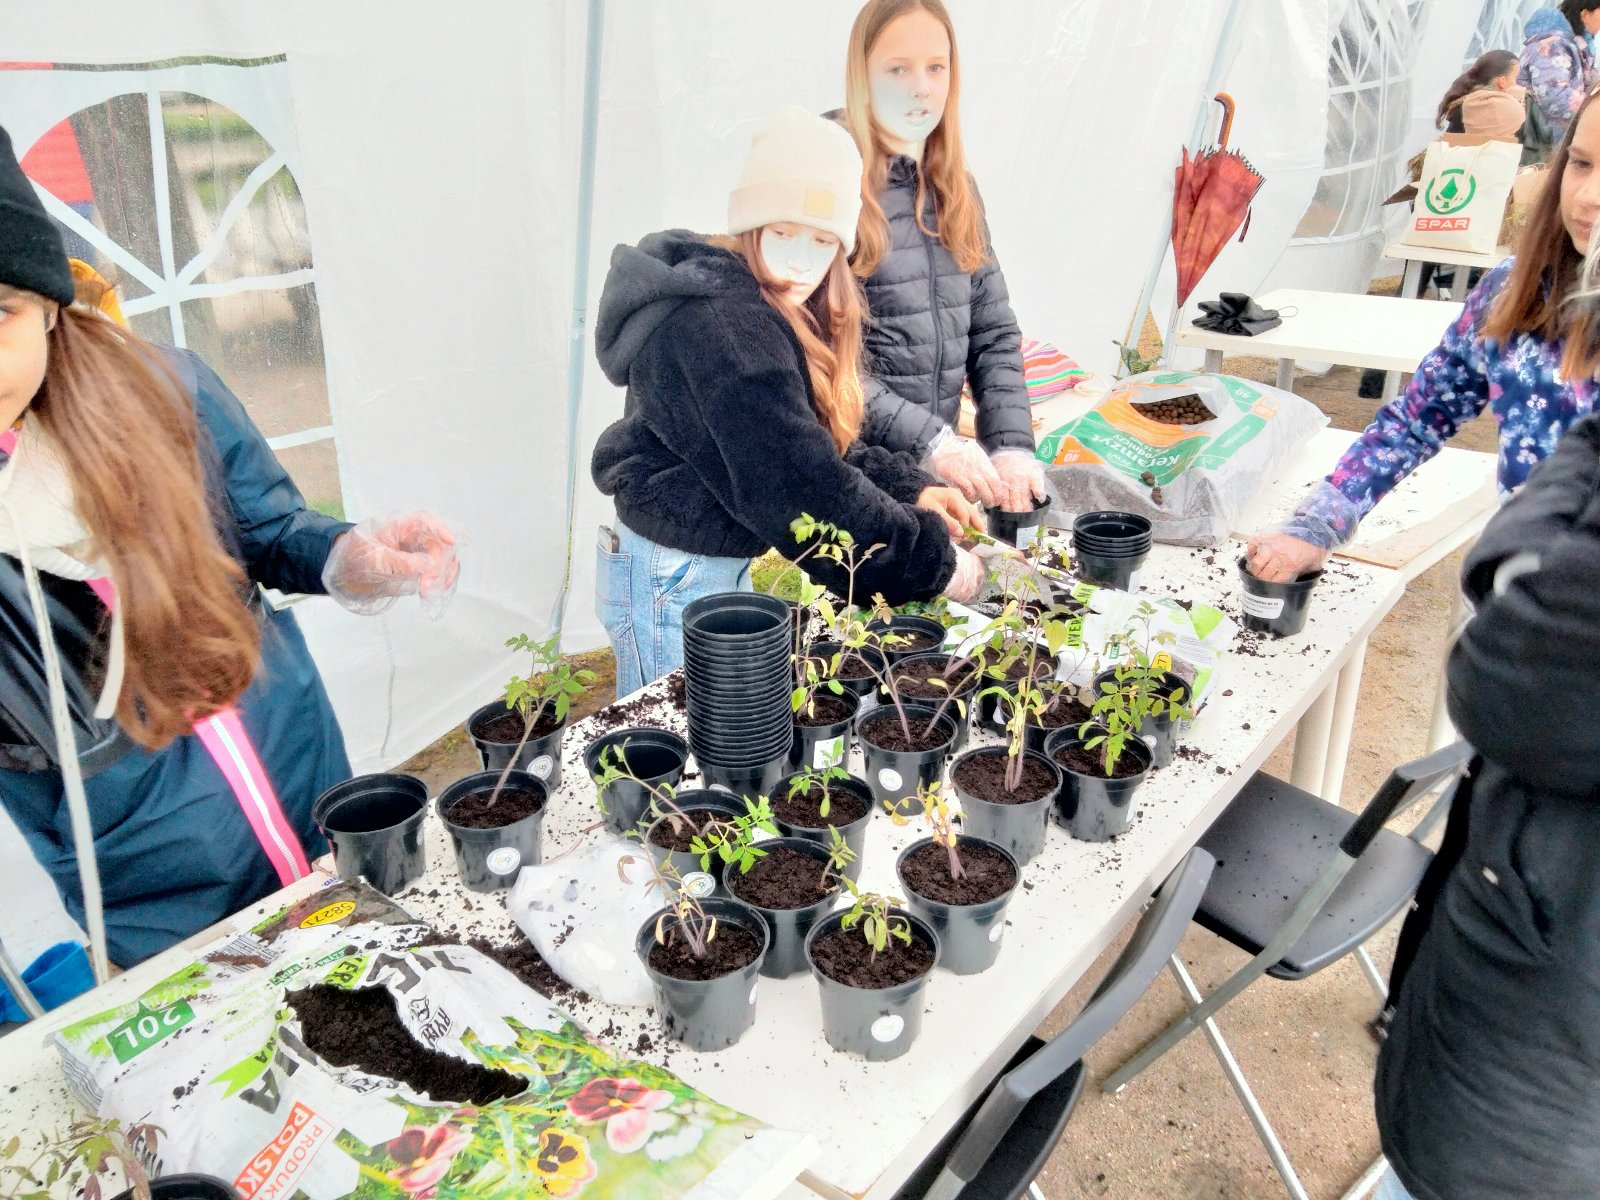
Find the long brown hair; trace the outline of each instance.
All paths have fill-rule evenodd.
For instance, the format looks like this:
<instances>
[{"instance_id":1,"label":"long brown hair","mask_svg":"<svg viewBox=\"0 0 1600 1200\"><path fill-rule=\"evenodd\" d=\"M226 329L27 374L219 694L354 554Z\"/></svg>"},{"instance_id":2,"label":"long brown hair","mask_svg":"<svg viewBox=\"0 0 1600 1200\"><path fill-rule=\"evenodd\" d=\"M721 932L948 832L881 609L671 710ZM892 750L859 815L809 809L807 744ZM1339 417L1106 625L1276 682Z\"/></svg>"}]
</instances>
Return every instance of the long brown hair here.
<instances>
[{"instance_id":1,"label":"long brown hair","mask_svg":"<svg viewBox=\"0 0 1600 1200\"><path fill-rule=\"evenodd\" d=\"M124 623L125 674L116 712L118 721L138 744L157 750L191 729L193 721L229 705L248 687L258 665L260 630L243 599L247 585L242 569L221 547L209 510L198 451L196 418L192 402L160 362L159 351L90 309L94 284L88 285L76 305L62 309L49 339L45 380L29 411L59 450L74 488L77 514L90 533L95 557L107 565Z\"/></svg>"},{"instance_id":2,"label":"long brown hair","mask_svg":"<svg viewBox=\"0 0 1600 1200\"><path fill-rule=\"evenodd\" d=\"M1519 60L1517 55L1505 50L1491 50L1483 54L1452 83L1441 100L1436 113L1436 127L1444 128L1451 109L1474 91L1487 87L1495 80L1505 75L1518 66Z\"/></svg>"},{"instance_id":3,"label":"long brown hair","mask_svg":"<svg viewBox=\"0 0 1600 1200\"><path fill-rule=\"evenodd\" d=\"M836 255L821 283L802 306L785 299L786 282L768 272L759 250L760 228L733 236L721 235L707 239L741 257L758 284L766 302L786 320L802 346L816 410L841 454L855 441L863 418L864 400L860 369L865 307L861 294L861 287L842 253Z\"/></svg>"},{"instance_id":4,"label":"long brown hair","mask_svg":"<svg viewBox=\"0 0 1600 1200\"><path fill-rule=\"evenodd\" d=\"M1583 117L1596 100L1593 93L1581 105L1549 160L1547 181L1533 205L1518 240L1518 251L1506 283L1491 307L1483 328L1483 337L1503 341L1524 333L1533 333L1550 342L1566 339L1561 370L1571 380L1591 373L1600 361L1600 339L1591 328L1592 323L1565 305L1578 280L1583 260L1566 228L1561 211L1561 183L1569 161L1571 145Z\"/></svg>"},{"instance_id":5,"label":"long brown hair","mask_svg":"<svg viewBox=\"0 0 1600 1200\"><path fill-rule=\"evenodd\" d=\"M853 263L857 275L870 277L890 247L888 222L878 198L887 187L891 149L871 110L868 57L882 30L896 18L920 8L943 24L950 43L949 90L943 117L925 143L918 173L915 220L924 233L934 236L924 223L927 187L932 186L938 219L938 238L963 272L974 272L990 255L984 236L981 208L966 168L959 119L959 63L953 23L942 0L869 0L853 22L847 53L844 121L863 157L862 206Z\"/></svg>"}]
</instances>

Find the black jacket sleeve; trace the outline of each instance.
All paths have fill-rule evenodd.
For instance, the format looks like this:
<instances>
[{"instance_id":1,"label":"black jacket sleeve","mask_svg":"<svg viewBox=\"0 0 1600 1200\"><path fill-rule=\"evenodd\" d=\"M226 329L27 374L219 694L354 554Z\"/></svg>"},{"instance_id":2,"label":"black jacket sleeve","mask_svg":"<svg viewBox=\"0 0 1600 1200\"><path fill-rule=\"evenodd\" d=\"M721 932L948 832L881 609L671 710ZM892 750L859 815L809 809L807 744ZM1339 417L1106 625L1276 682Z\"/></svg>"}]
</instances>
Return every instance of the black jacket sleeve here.
<instances>
[{"instance_id":1,"label":"black jacket sleeve","mask_svg":"<svg viewBox=\"0 0 1600 1200\"><path fill-rule=\"evenodd\" d=\"M938 485L938 480L920 469L917 459L908 453L891 451L884 447L857 440L845 451L845 461L866 475L875 486L903 504L915 504L925 488Z\"/></svg>"},{"instance_id":2,"label":"black jacket sleeve","mask_svg":"<svg viewBox=\"0 0 1600 1200\"><path fill-rule=\"evenodd\" d=\"M1006 282L991 247L989 256L973 275L967 365L967 373L974 395L977 440L988 453L1001 449L1035 450L1031 408L1026 392L1020 344L1021 333L1011 307ZM986 245L991 244L986 223L983 233Z\"/></svg>"},{"instance_id":3,"label":"black jacket sleeve","mask_svg":"<svg viewBox=\"0 0 1600 1200\"><path fill-rule=\"evenodd\" d=\"M1600 724L1589 701L1600 678L1600 417L1590 416L1571 428L1551 457L1534 469L1522 490L1494 518L1464 564L1463 587L1476 610L1451 652L1447 669L1449 711L1458 730L1485 758L1538 790L1590 796L1600 789Z\"/></svg>"},{"instance_id":4,"label":"black jacket sleeve","mask_svg":"<svg viewBox=\"0 0 1600 1200\"><path fill-rule=\"evenodd\" d=\"M865 398L865 415L859 437L861 441L893 451L906 453L919 462L926 458L931 442L947 424L927 407L904 398L896 393L885 383L874 377L868 376L863 379Z\"/></svg>"},{"instance_id":5,"label":"black jacket sleeve","mask_svg":"<svg viewBox=\"0 0 1600 1200\"><path fill-rule=\"evenodd\" d=\"M656 433L690 465L739 522L790 559L803 550L790 531L791 522L804 513L847 530L861 546L881 546L858 572L854 591L859 597L881 592L891 605L938 595L954 572L955 553L941 516L897 501L843 459L811 408L791 334L777 313L761 313L754 329L735 329L714 305L699 301L679 309L660 332L673 365L689 387L681 402L694 405L713 453L683 432L681 421L662 421ZM814 557L807 560L807 572L841 595L849 581L835 565ZM667 327L682 320L695 325L675 333Z\"/></svg>"}]
</instances>

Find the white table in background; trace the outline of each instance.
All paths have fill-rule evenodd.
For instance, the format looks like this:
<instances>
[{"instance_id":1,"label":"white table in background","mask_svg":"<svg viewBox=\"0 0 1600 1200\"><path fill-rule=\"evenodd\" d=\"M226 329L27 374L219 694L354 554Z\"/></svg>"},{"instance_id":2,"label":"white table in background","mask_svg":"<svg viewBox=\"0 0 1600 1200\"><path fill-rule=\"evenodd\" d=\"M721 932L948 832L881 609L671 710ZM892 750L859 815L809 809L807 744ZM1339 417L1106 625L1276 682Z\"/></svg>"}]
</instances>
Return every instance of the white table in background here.
<instances>
[{"instance_id":1,"label":"white table in background","mask_svg":"<svg viewBox=\"0 0 1600 1200\"><path fill-rule=\"evenodd\" d=\"M1261 308L1281 311L1282 325L1255 336L1229 335L1206 331L1186 323L1175 336L1177 346L1206 350L1205 371L1220 372L1224 353L1278 359L1277 387L1292 391L1294 364L1298 359L1385 370L1384 402L1398 393L1400 374L1413 372L1423 357L1437 345L1448 326L1458 317L1464 306L1446 302L1294 289L1278 289L1256 299Z\"/></svg>"},{"instance_id":2,"label":"white table in background","mask_svg":"<svg viewBox=\"0 0 1600 1200\"><path fill-rule=\"evenodd\" d=\"M1405 263L1400 294L1401 298L1421 298L1422 268L1426 263L1472 269L1490 269L1512 255L1510 246L1501 246L1490 252L1473 252L1416 246L1397 241L1385 247L1382 256Z\"/></svg>"}]
</instances>

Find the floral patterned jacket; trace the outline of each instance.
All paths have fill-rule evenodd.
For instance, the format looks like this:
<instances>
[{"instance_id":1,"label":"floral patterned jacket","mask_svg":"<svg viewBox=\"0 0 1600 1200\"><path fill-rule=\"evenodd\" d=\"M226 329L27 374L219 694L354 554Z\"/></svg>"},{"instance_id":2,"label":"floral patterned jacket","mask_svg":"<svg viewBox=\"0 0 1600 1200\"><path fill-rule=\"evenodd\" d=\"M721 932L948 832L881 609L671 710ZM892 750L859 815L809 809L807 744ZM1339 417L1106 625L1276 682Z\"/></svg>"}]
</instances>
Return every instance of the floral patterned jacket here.
<instances>
[{"instance_id":1,"label":"floral patterned jacket","mask_svg":"<svg viewBox=\"0 0 1600 1200\"><path fill-rule=\"evenodd\" d=\"M1503 499L1523 483L1532 467L1552 452L1565 431L1595 408L1597 385L1593 379L1566 381L1558 372L1565 344L1527 332L1504 343L1485 338L1480 331L1491 305L1510 275L1511 259L1489 271L1468 298L1462 316L1447 330L1439 346L1424 358L1404 394L1383 407L1332 472L1286 523L1285 532L1325 548L1350 540L1364 515L1405 477L1439 451L1464 423L1490 408L1499 424L1498 488Z\"/></svg>"},{"instance_id":2,"label":"floral patterned jacket","mask_svg":"<svg viewBox=\"0 0 1600 1200\"><path fill-rule=\"evenodd\" d=\"M1558 139L1563 135L1590 88L1597 82L1597 67L1588 46L1573 34L1566 18L1554 10L1539 10L1529 22L1527 37L1520 55L1519 83L1529 89L1553 136ZM1548 26L1537 19L1548 17Z\"/></svg>"}]
</instances>

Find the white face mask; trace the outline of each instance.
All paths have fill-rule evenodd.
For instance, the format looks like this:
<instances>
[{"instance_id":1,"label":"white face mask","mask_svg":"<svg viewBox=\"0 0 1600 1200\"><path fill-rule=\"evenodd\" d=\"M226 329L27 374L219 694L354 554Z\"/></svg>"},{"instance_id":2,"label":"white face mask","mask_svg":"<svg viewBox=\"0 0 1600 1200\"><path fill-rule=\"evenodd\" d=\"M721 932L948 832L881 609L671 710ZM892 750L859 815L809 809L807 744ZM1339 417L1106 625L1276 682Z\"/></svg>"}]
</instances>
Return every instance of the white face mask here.
<instances>
[{"instance_id":1,"label":"white face mask","mask_svg":"<svg viewBox=\"0 0 1600 1200\"><path fill-rule=\"evenodd\" d=\"M807 300L824 278L840 250L841 243L836 236L805 225L785 222L764 226L760 234L759 247L764 266L769 273L791 283L787 298L796 304Z\"/></svg>"}]
</instances>

